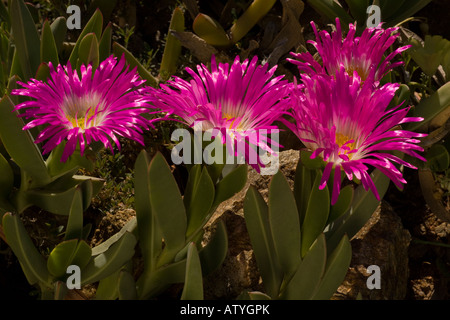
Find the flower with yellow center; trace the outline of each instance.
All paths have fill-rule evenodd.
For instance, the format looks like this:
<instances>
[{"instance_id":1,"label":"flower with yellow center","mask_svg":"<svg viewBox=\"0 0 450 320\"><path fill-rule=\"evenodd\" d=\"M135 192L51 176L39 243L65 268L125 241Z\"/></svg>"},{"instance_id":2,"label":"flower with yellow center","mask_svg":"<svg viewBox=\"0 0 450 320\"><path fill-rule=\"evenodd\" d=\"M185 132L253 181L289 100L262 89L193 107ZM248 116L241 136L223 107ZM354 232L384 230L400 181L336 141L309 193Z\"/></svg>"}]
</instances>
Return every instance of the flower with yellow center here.
<instances>
[{"instance_id":1,"label":"flower with yellow center","mask_svg":"<svg viewBox=\"0 0 450 320\"><path fill-rule=\"evenodd\" d=\"M65 162L79 144L81 155L90 143L94 141L100 141L113 152L113 141L120 150L120 144L117 136L122 136L143 143L142 130L149 127L148 121L141 114L148 111L148 98L142 94L141 88L144 81L140 80L136 70L129 71L125 66L125 60L124 56L119 62L115 57L111 56L100 64L96 70L92 70L92 65L86 66L82 65L80 71L81 79L76 71L70 65L64 66L58 65L56 70L50 62L50 77L47 82L40 81L33 79L27 83L20 83L24 88L13 90L11 94L26 96L34 99L17 105L16 109L25 111L20 115L32 120L25 126L24 130L40 126L45 127L34 141L38 143L45 142L43 146L43 154L48 153L64 140L68 139L61 160Z\"/></svg>"},{"instance_id":2,"label":"flower with yellow center","mask_svg":"<svg viewBox=\"0 0 450 320\"><path fill-rule=\"evenodd\" d=\"M274 77L275 67L268 70L268 65L259 65L257 57L241 62L238 55L231 66L227 63L217 63L215 57L212 57L210 70L204 65L197 66L197 72L189 68L185 69L192 78L188 81L177 77L163 85L158 89L149 88L149 94L153 98L152 105L160 112L165 112L169 118L179 119L188 126L200 125L203 131L212 129L222 133L222 143L232 140L234 144L245 143L262 148L269 151L269 138L259 134L263 130L270 131L278 128L273 124L289 109L288 96L288 91L290 87L286 80L282 80L283 76ZM238 156L255 159L255 155L249 153L254 152L254 148L246 148L246 155L238 154L238 147L233 150L228 150ZM261 164L249 163L258 171Z\"/></svg>"},{"instance_id":3,"label":"flower with yellow center","mask_svg":"<svg viewBox=\"0 0 450 320\"><path fill-rule=\"evenodd\" d=\"M283 121L291 129L312 153L311 158L322 158L325 164L320 186L322 190L327 184L333 170L334 176L332 196L332 204L336 203L340 190L342 170L350 181L354 176L359 179L366 190L372 190L375 196L380 199L374 184L369 174L369 167L373 167L378 169L387 176L399 187L406 182L403 178L401 173L393 163L399 164L412 168L412 165L392 154L393 150L400 151L411 156L426 160L415 151L423 151L417 138L425 136L424 134L394 129L404 122L422 121L422 118L406 118L409 108L401 108L397 107L388 109L389 104L399 86L398 84L386 84L374 90L374 83L368 80L363 83L356 73L350 76L342 65L334 77L324 74L302 75L302 83L291 93L292 105L291 114L295 122Z\"/></svg>"}]
</instances>

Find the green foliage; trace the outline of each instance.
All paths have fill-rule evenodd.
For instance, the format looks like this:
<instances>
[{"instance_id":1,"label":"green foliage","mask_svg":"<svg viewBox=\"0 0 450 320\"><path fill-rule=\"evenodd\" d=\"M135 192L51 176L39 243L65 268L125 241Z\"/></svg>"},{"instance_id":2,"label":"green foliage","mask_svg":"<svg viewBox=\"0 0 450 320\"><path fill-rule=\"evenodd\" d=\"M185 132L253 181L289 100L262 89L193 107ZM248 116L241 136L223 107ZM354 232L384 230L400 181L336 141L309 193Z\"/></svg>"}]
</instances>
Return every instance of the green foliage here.
<instances>
[{"instance_id":1,"label":"green foliage","mask_svg":"<svg viewBox=\"0 0 450 320\"><path fill-rule=\"evenodd\" d=\"M417 40L413 38L409 41L412 46L408 52L411 56L413 60L417 63L424 73L430 77L434 75L438 69L439 65L444 64L444 55L449 51L450 47L450 42L441 36L436 35L434 36L426 35L423 43L421 43Z\"/></svg>"},{"instance_id":2,"label":"green foliage","mask_svg":"<svg viewBox=\"0 0 450 320\"><path fill-rule=\"evenodd\" d=\"M209 272L215 269L225 258L227 245L226 234L222 225L217 229L215 235L205 247L197 249L203 234L203 227L207 223L218 204L237 193L243 186L240 181L246 181L247 171L245 166L239 166L223 179L214 184L211 179L207 169L197 165L191 168L184 198L182 197L176 182L168 165L162 154L157 153L151 160L146 151L142 151L137 158L135 168L135 203L137 222L137 232L144 263L144 269L143 273L136 282L138 289L138 298L143 299L154 297L171 284L178 282L185 282L184 298L198 299L203 295L198 283L200 276L205 270ZM220 194L220 201L217 201L217 194ZM201 265L205 266L202 272Z\"/></svg>"},{"instance_id":3,"label":"green foliage","mask_svg":"<svg viewBox=\"0 0 450 320\"><path fill-rule=\"evenodd\" d=\"M330 207L329 193L327 189L319 191L317 185L320 175L316 176L315 182L309 192L307 202L295 197L281 171L273 176L269 189L268 205L255 188L250 187L244 201L244 214L247 227L266 293L250 292L249 297L253 299L329 299L341 283L347 272L351 257L351 247L347 235L341 236L339 243L331 252L324 233ZM301 181L311 178L307 168L299 162L298 168L300 173L295 177ZM347 204L351 199L352 193L346 193L341 201ZM300 219L300 209L297 205L306 206L304 219ZM311 217L318 216L317 220Z\"/></svg>"},{"instance_id":4,"label":"green foliage","mask_svg":"<svg viewBox=\"0 0 450 320\"><path fill-rule=\"evenodd\" d=\"M336 17L339 17L344 28L350 23L357 22L357 25L360 29L365 28L368 17L367 12L367 8L371 5L379 5L381 12L381 21L385 23L386 27L391 27L401 23L408 18L412 16L427 5L432 0L401 0L397 1L383 0L374 1L370 0L347 0L343 1L325 0L309 0L308 3L316 11L328 19L333 22ZM349 9L349 13L343 7L344 2Z\"/></svg>"},{"instance_id":5,"label":"green foliage","mask_svg":"<svg viewBox=\"0 0 450 320\"><path fill-rule=\"evenodd\" d=\"M224 48L229 47L239 42L272 8L277 0L253 0L241 15L232 24L227 32L220 23L214 18L203 13L198 13L195 18L193 24L193 31L208 44L220 48Z\"/></svg>"}]
</instances>

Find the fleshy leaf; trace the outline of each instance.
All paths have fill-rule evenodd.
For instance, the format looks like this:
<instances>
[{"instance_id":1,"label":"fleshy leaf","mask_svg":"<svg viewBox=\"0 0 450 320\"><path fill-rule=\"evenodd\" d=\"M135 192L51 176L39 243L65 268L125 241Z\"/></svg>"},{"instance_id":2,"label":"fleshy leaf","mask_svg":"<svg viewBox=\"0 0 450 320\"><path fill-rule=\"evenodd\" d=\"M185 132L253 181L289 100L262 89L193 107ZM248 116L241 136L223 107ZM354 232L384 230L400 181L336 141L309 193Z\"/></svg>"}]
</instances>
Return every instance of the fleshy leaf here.
<instances>
[{"instance_id":1,"label":"fleshy leaf","mask_svg":"<svg viewBox=\"0 0 450 320\"><path fill-rule=\"evenodd\" d=\"M134 248L137 242L137 241L133 234L126 232L120 239L104 252L92 258L83 270L81 274L81 284L82 286L86 284L93 283L109 276L115 272L116 270L120 268L132 258L134 254Z\"/></svg>"},{"instance_id":2,"label":"fleshy leaf","mask_svg":"<svg viewBox=\"0 0 450 320\"><path fill-rule=\"evenodd\" d=\"M268 208L264 200L258 191L251 185L244 199L244 217L258 266L263 282L267 294L273 298L277 296L279 291L283 274L279 263L277 257L269 224Z\"/></svg>"},{"instance_id":3,"label":"fleshy leaf","mask_svg":"<svg viewBox=\"0 0 450 320\"><path fill-rule=\"evenodd\" d=\"M188 221L188 225L186 235L188 236L203 226L207 217L211 210L210 210L214 200L214 185L210 177L206 168L202 169L200 165L196 165L190 172L190 174L183 199L186 210Z\"/></svg>"},{"instance_id":4,"label":"fleshy leaf","mask_svg":"<svg viewBox=\"0 0 450 320\"><path fill-rule=\"evenodd\" d=\"M202 270L198 253L195 243L190 243L188 247L186 266L186 270L184 286L181 296L181 300L203 300L203 285Z\"/></svg>"},{"instance_id":5,"label":"fleshy leaf","mask_svg":"<svg viewBox=\"0 0 450 320\"><path fill-rule=\"evenodd\" d=\"M187 223L186 211L183 202L178 186L166 161L161 153L157 153L150 162L149 169L149 186L150 202L152 214L154 213L165 242L165 246L163 254L165 253L164 259L159 263L162 264L169 262L176 254L180 250L185 246L185 238ZM168 262L165 259L170 259Z\"/></svg>"},{"instance_id":6,"label":"fleshy leaf","mask_svg":"<svg viewBox=\"0 0 450 320\"><path fill-rule=\"evenodd\" d=\"M33 285L39 282L43 284L47 283L49 279L49 275L44 257L39 252L33 243L19 216L15 214L7 213L3 216L2 223L4 232L9 245L18 259L26 276L29 283Z\"/></svg>"},{"instance_id":7,"label":"fleshy leaf","mask_svg":"<svg viewBox=\"0 0 450 320\"><path fill-rule=\"evenodd\" d=\"M213 207L217 206L224 201L229 199L237 193L242 190L245 185L247 181L247 174L248 170L247 165L240 165L232 171L221 180L219 182L216 186L215 198L214 202Z\"/></svg>"},{"instance_id":8,"label":"fleshy leaf","mask_svg":"<svg viewBox=\"0 0 450 320\"><path fill-rule=\"evenodd\" d=\"M25 124L19 116L17 111L12 112L14 106L11 100L8 96L4 96L0 102L0 137L8 153L14 162L31 177L26 181L27 185L21 187L34 186L40 186L48 184L51 179L47 171L47 168L42 156L33 138L28 130L22 130Z\"/></svg>"},{"instance_id":9,"label":"fleshy leaf","mask_svg":"<svg viewBox=\"0 0 450 320\"><path fill-rule=\"evenodd\" d=\"M305 216L301 229L302 233L302 242L301 251L302 257L304 257L312 244L321 233L323 232L327 222L330 209L330 196L327 185L323 190L319 190L319 186L321 178L319 173L316 178L311 191Z\"/></svg>"},{"instance_id":10,"label":"fleshy leaf","mask_svg":"<svg viewBox=\"0 0 450 320\"><path fill-rule=\"evenodd\" d=\"M39 55L40 41L39 36L33 19L28 9L23 0L11 0L10 5L10 10L11 24L16 50L25 79L21 79L26 81L33 77L37 70L40 63L40 53Z\"/></svg>"},{"instance_id":11,"label":"fleshy leaf","mask_svg":"<svg viewBox=\"0 0 450 320\"><path fill-rule=\"evenodd\" d=\"M281 294L281 298L289 300L302 300L311 299L314 293L318 287L326 265L326 244L325 237L322 233L313 244L299 265L296 272Z\"/></svg>"},{"instance_id":12,"label":"fleshy leaf","mask_svg":"<svg viewBox=\"0 0 450 320\"><path fill-rule=\"evenodd\" d=\"M300 225L296 202L289 185L286 179L279 170L273 177L269 189L269 198L268 205L269 211L268 216L275 249L281 267L286 277L290 277L295 271L301 259L301 242Z\"/></svg>"},{"instance_id":13,"label":"fleshy leaf","mask_svg":"<svg viewBox=\"0 0 450 320\"><path fill-rule=\"evenodd\" d=\"M58 52L53 34L48 20L46 20L43 25L42 31L40 51L41 62L52 62L53 65L56 66L59 64Z\"/></svg>"}]
</instances>

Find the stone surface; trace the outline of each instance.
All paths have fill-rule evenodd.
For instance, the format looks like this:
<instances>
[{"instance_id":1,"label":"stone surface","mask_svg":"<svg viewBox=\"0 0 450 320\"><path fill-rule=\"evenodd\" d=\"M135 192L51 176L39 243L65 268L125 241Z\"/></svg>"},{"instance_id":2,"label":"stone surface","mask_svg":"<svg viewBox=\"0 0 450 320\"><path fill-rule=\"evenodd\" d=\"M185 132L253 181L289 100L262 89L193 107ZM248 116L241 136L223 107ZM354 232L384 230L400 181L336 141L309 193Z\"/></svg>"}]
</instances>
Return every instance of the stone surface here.
<instances>
[{"instance_id":1,"label":"stone surface","mask_svg":"<svg viewBox=\"0 0 450 320\"><path fill-rule=\"evenodd\" d=\"M205 279L205 299L234 299L245 290L255 291L263 291L263 289L249 237L245 224L243 209L243 202L247 191L250 185L255 186L267 202L268 188L271 179L270 175L261 175L249 167L248 180L246 186L238 193L233 197L219 205L215 213L206 227L205 240L207 243L210 232L214 227L215 223L220 219L225 223L227 229L229 245L228 253L222 266ZM292 188L299 155L299 150L287 150L280 153L279 163L280 169L286 177Z\"/></svg>"},{"instance_id":2,"label":"stone surface","mask_svg":"<svg viewBox=\"0 0 450 320\"><path fill-rule=\"evenodd\" d=\"M408 259L408 250L411 237L408 231L404 228L398 215L394 212L389 204L383 201L379 207L361 230L351 239L352 251L352 260L349 270L343 283L338 289L333 299L356 299L359 295L359 298L373 300L400 300L406 297L409 276ZM366 271L370 265L377 265L380 269L380 288L369 289L367 285L367 280L374 273Z\"/></svg>"}]
</instances>

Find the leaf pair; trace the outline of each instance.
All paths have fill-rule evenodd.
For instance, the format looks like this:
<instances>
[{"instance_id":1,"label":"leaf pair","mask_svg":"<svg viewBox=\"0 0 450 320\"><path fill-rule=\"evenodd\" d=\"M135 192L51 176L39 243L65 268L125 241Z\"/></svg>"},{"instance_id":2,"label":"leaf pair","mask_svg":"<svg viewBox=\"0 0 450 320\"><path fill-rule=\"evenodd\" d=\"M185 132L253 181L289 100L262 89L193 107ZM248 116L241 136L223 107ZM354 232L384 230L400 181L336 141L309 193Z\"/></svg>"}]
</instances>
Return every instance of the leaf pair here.
<instances>
[{"instance_id":1,"label":"leaf pair","mask_svg":"<svg viewBox=\"0 0 450 320\"><path fill-rule=\"evenodd\" d=\"M324 190L318 195L317 176L314 184L308 184L312 189L308 191L303 188L302 192L310 196L295 198L286 179L280 171L272 177L269 189L268 205L254 187L250 187L244 201L244 214L246 223L259 269L267 295L273 299L294 299L329 298L343 279L347 271L351 256L351 248L347 237L343 237L339 247L327 259L327 248L323 230L327 221L329 209L329 190ZM258 300L262 296L257 293L249 293L250 298ZM310 180L310 176L306 177L307 169L300 176L303 181ZM303 205L308 204L303 214L297 204Z\"/></svg>"},{"instance_id":2,"label":"leaf pair","mask_svg":"<svg viewBox=\"0 0 450 320\"><path fill-rule=\"evenodd\" d=\"M150 297L164 289L168 284L185 281L192 282L184 279L186 272L192 268L196 270L192 276L197 279L199 272L196 253L203 233L203 227L210 217L219 203L229 198L241 189L246 180L242 183L242 177L248 173L239 167L215 185L206 169L197 164L191 169L183 198L168 164L162 155L158 153L150 160L146 152L142 151L138 157L135 167L135 201L139 243L144 260L145 270L139 280L138 297ZM223 260L226 252L226 233L219 231L220 239L199 250L199 259L205 263L207 270L218 266ZM214 246L215 250L206 250L210 245ZM180 262L184 263L185 268L180 268ZM196 249L192 249L192 243L196 243Z\"/></svg>"}]
</instances>

